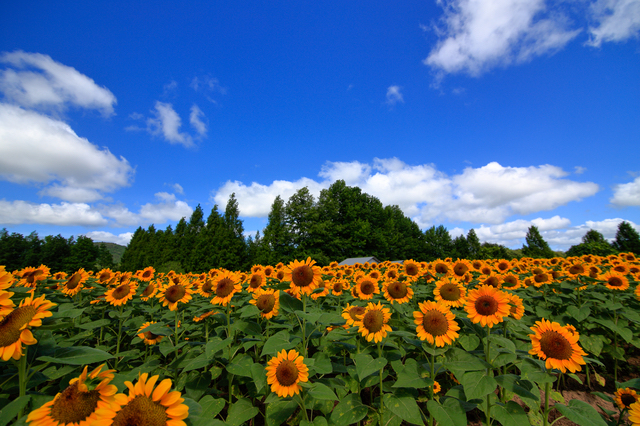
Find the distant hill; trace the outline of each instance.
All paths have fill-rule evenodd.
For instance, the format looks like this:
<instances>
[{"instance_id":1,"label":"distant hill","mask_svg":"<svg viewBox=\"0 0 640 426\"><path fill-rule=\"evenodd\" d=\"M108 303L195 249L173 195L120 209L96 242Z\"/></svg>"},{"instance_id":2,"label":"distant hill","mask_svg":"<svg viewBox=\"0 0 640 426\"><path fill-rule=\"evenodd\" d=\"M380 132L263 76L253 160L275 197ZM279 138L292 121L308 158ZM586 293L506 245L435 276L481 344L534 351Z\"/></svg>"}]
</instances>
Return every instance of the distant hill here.
<instances>
[{"instance_id":1,"label":"distant hill","mask_svg":"<svg viewBox=\"0 0 640 426\"><path fill-rule=\"evenodd\" d=\"M122 256L126 248L127 247L115 243L105 242L94 242L95 245L99 246L104 243L107 249L112 255L114 263L117 265L119 264Z\"/></svg>"}]
</instances>

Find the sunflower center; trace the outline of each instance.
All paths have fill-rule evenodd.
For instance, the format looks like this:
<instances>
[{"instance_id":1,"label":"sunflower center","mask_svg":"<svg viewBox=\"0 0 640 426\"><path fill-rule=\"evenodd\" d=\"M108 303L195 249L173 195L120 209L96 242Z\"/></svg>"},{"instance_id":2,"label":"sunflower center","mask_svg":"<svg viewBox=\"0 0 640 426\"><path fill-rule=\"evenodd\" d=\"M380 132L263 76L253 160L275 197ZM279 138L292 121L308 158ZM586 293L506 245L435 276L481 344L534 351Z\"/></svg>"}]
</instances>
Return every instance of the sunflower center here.
<instances>
[{"instance_id":1,"label":"sunflower center","mask_svg":"<svg viewBox=\"0 0 640 426\"><path fill-rule=\"evenodd\" d=\"M207 279L201 287L202 291L206 293L210 293L212 291L213 285L211 281L212 280Z\"/></svg>"},{"instance_id":2,"label":"sunflower center","mask_svg":"<svg viewBox=\"0 0 640 426\"><path fill-rule=\"evenodd\" d=\"M499 270L504 272L505 271L509 269L510 265L508 263L504 262L499 262L497 266Z\"/></svg>"},{"instance_id":3,"label":"sunflower center","mask_svg":"<svg viewBox=\"0 0 640 426\"><path fill-rule=\"evenodd\" d=\"M400 299L405 297L408 293L408 289L406 284L402 282L396 281L389 284L387 289L390 296L394 299Z\"/></svg>"},{"instance_id":4,"label":"sunflower center","mask_svg":"<svg viewBox=\"0 0 640 426\"><path fill-rule=\"evenodd\" d=\"M150 279L152 275L152 271L146 270L145 270L142 275L142 279L145 280Z\"/></svg>"},{"instance_id":5,"label":"sunflower center","mask_svg":"<svg viewBox=\"0 0 640 426\"><path fill-rule=\"evenodd\" d=\"M497 277L493 276L489 276L484 282L483 284L491 286L495 288L498 288L500 283L499 279Z\"/></svg>"},{"instance_id":6,"label":"sunflower center","mask_svg":"<svg viewBox=\"0 0 640 426\"><path fill-rule=\"evenodd\" d=\"M548 281L548 276L546 273L542 273L540 274L536 274L534 277L534 281L538 283L544 283Z\"/></svg>"},{"instance_id":7,"label":"sunflower center","mask_svg":"<svg viewBox=\"0 0 640 426\"><path fill-rule=\"evenodd\" d=\"M454 266L453 270L455 274L456 275L460 277L467 273L469 269L464 263L458 263Z\"/></svg>"},{"instance_id":8,"label":"sunflower center","mask_svg":"<svg viewBox=\"0 0 640 426\"><path fill-rule=\"evenodd\" d=\"M423 317L422 325L426 332L434 336L440 336L445 334L448 330L448 322L446 316L441 312L437 310L433 309L425 313Z\"/></svg>"},{"instance_id":9,"label":"sunflower center","mask_svg":"<svg viewBox=\"0 0 640 426\"><path fill-rule=\"evenodd\" d=\"M216 296L223 298L229 296L229 294L231 294L234 289L234 284L232 280L228 278L224 278L220 280L219 280L216 286Z\"/></svg>"},{"instance_id":10,"label":"sunflower center","mask_svg":"<svg viewBox=\"0 0 640 426\"><path fill-rule=\"evenodd\" d=\"M632 404L636 402L636 399L634 395L627 393L625 393L621 395L620 399L623 405L628 408Z\"/></svg>"},{"instance_id":11,"label":"sunflower center","mask_svg":"<svg viewBox=\"0 0 640 426\"><path fill-rule=\"evenodd\" d=\"M386 272L387 277L393 279L395 279L397 276L397 272L394 270L390 270Z\"/></svg>"},{"instance_id":12,"label":"sunflower center","mask_svg":"<svg viewBox=\"0 0 640 426\"><path fill-rule=\"evenodd\" d=\"M365 312L365 308L357 306L355 306L351 308L350 307L349 314L354 321L357 321L359 316L363 314Z\"/></svg>"},{"instance_id":13,"label":"sunflower center","mask_svg":"<svg viewBox=\"0 0 640 426\"><path fill-rule=\"evenodd\" d=\"M284 273L285 275L284 271L280 270L276 273L276 277L278 280L282 280L284 277Z\"/></svg>"},{"instance_id":14,"label":"sunflower center","mask_svg":"<svg viewBox=\"0 0 640 426\"><path fill-rule=\"evenodd\" d=\"M408 265L405 265L405 273L410 276L414 276L418 274L419 273L419 269L417 265L413 263L409 263Z\"/></svg>"},{"instance_id":15,"label":"sunflower center","mask_svg":"<svg viewBox=\"0 0 640 426\"><path fill-rule=\"evenodd\" d=\"M443 284L440 290L440 294L443 299L449 301L456 301L460 299L461 295L460 288L456 285L451 283Z\"/></svg>"},{"instance_id":16,"label":"sunflower center","mask_svg":"<svg viewBox=\"0 0 640 426\"><path fill-rule=\"evenodd\" d=\"M29 305L25 306L19 307L14 310L5 317L0 323L0 347L5 347L17 342L20 337L22 327L30 322L33 317L36 313L36 309Z\"/></svg>"},{"instance_id":17,"label":"sunflower center","mask_svg":"<svg viewBox=\"0 0 640 426\"><path fill-rule=\"evenodd\" d=\"M620 265L613 267L613 270L618 271L616 272L626 273L627 271L626 267L621 265Z\"/></svg>"},{"instance_id":18,"label":"sunflower center","mask_svg":"<svg viewBox=\"0 0 640 426\"><path fill-rule=\"evenodd\" d=\"M333 285L333 291L337 293L341 293L343 290L343 284L340 282L335 282Z\"/></svg>"},{"instance_id":19,"label":"sunflower center","mask_svg":"<svg viewBox=\"0 0 640 426\"><path fill-rule=\"evenodd\" d=\"M270 276L272 275L274 270L270 267L266 267L263 272L264 272L264 275L269 277Z\"/></svg>"},{"instance_id":20,"label":"sunflower center","mask_svg":"<svg viewBox=\"0 0 640 426\"><path fill-rule=\"evenodd\" d=\"M296 381L298 378L299 371L294 362L287 360L283 360L278 366L276 370L276 376L278 383L282 386L290 386L296 383Z\"/></svg>"},{"instance_id":21,"label":"sunflower center","mask_svg":"<svg viewBox=\"0 0 640 426\"><path fill-rule=\"evenodd\" d=\"M504 279L504 283L508 284L507 288L508 287L516 286L518 284L518 280L515 276L511 275L507 275Z\"/></svg>"},{"instance_id":22,"label":"sunflower center","mask_svg":"<svg viewBox=\"0 0 640 426\"><path fill-rule=\"evenodd\" d=\"M364 280L361 285L360 288L360 292L365 295L369 295L374 293L375 289L375 285L372 281L368 280Z\"/></svg>"},{"instance_id":23,"label":"sunflower center","mask_svg":"<svg viewBox=\"0 0 640 426\"><path fill-rule=\"evenodd\" d=\"M261 276L257 274L253 274L250 280L249 285L251 288L255 289L261 286L262 284L262 280Z\"/></svg>"},{"instance_id":24,"label":"sunflower center","mask_svg":"<svg viewBox=\"0 0 640 426\"><path fill-rule=\"evenodd\" d=\"M569 269L569 273L573 275L583 274L585 271L584 267L581 265L572 265Z\"/></svg>"},{"instance_id":25,"label":"sunflower center","mask_svg":"<svg viewBox=\"0 0 640 426\"><path fill-rule=\"evenodd\" d=\"M488 295L484 295L479 297L476 301L474 306L479 315L488 316L492 315L496 313L498 309L498 301L493 297Z\"/></svg>"},{"instance_id":26,"label":"sunflower center","mask_svg":"<svg viewBox=\"0 0 640 426\"><path fill-rule=\"evenodd\" d=\"M573 351L571 344L564 336L556 331L545 331L540 339L540 344L542 352L548 357L561 360L567 360L571 358Z\"/></svg>"},{"instance_id":27,"label":"sunflower center","mask_svg":"<svg viewBox=\"0 0 640 426\"><path fill-rule=\"evenodd\" d=\"M447 273L449 269L447 265L443 263L440 263L436 264L434 269L436 273L442 274L446 274Z\"/></svg>"},{"instance_id":28,"label":"sunflower center","mask_svg":"<svg viewBox=\"0 0 640 426\"><path fill-rule=\"evenodd\" d=\"M81 422L91 415L97 407L100 396L99 391L95 390L84 392L79 391L77 387L78 381L66 388L54 402L51 408L51 418L63 424L77 423Z\"/></svg>"},{"instance_id":29,"label":"sunflower center","mask_svg":"<svg viewBox=\"0 0 640 426\"><path fill-rule=\"evenodd\" d=\"M145 289L142 294L142 297L148 297L151 295L155 288L154 284L149 284Z\"/></svg>"},{"instance_id":30,"label":"sunflower center","mask_svg":"<svg viewBox=\"0 0 640 426\"><path fill-rule=\"evenodd\" d=\"M261 294L258 298L255 305L259 308L262 313L269 313L273 310L276 301L274 296L271 294Z\"/></svg>"},{"instance_id":31,"label":"sunflower center","mask_svg":"<svg viewBox=\"0 0 640 426\"><path fill-rule=\"evenodd\" d=\"M107 272L104 272L99 275L98 280L99 282L103 283L107 281L111 278L111 273Z\"/></svg>"},{"instance_id":32,"label":"sunflower center","mask_svg":"<svg viewBox=\"0 0 640 426\"><path fill-rule=\"evenodd\" d=\"M74 273L69 279L66 284L66 287L71 290L75 289L80 283L81 279L81 274L77 273Z\"/></svg>"},{"instance_id":33,"label":"sunflower center","mask_svg":"<svg viewBox=\"0 0 640 426\"><path fill-rule=\"evenodd\" d=\"M310 266L306 265L302 265L295 268L292 272L292 280L293 284L299 287L305 287L311 284L313 280L314 276L313 270Z\"/></svg>"},{"instance_id":34,"label":"sunflower center","mask_svg":"<svg viewBox=\"0 0 640 426\"><path fill-rule=\"evenodd\" d=\"M384 320L384 315L382 311L375 309L377 310L372 310L366 313L362 319L363 325L370 333L374 333L380 331L382 328Z\"/></svg>"},{"instance_id":35,"label":"sunflower center","mask_svg":"<svg viewBox=\"0 0 640 426\"><path fill-rule=\"evenodd\" d=\"M608 279L608 284L613 287L619 287L623 285L623 280L618 277L612 277Z\"/></svg>"},{"instance_id":36,"label":"sunflower center","mask_svg":"<svg viewBox=\"0 0 640 426\"><path fill-rule=\"evenodd\" d=\"M112 423L113 426L165 426L168 418L164 407L143 395L138 395L120 410L116 415Z\"/></svg>"},{"instance_id":37,"label":"sunflower center","mask_svg":"<svg viewBox=\"0 0 640 426\"><path fill-rule=\"evenodd\" d=\"M173 284L175 285L170 286L165 292L165 298L170 301L168 302L175 303L182 299L186 293L186 292L185 288L181 285Z\"/></svg>"},{"instance_id":38,"label":"sunflower center","mask_svg":"<svg viewBox=\"0 0 640 426\"><path fill-rule=\"evenodd\" d=\"M113 291L112 296L114 299L118 300L123 298L130 294L130 286L127 284L123 284L118 287Z\"/></svg>"}]
</instances>

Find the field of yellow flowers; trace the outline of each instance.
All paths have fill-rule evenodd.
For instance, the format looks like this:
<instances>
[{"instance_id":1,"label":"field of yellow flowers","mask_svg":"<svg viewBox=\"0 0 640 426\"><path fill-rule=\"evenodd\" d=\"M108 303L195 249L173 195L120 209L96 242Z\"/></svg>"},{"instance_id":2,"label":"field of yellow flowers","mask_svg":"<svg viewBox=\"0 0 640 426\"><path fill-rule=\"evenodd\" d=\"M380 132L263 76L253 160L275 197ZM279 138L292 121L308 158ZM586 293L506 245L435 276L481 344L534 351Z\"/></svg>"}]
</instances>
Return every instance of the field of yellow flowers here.
<instances>
[{"instance_id":1,"label":"field of yellow flowers","mask_svg":"<svg viewBox=\"0 0 640 426\"><path fill-rule=\"evenodd\" d=\"M151 267L133 273L79 270L70 275L49 270L45 265L11 272L0 266L0 426L11 424L37 426L116 426L315 425L466 425L471 422L502 426L546 425L562 417L582 426L640 425L639 369L627 361L640 354L640 262L631 253L605 257L499 260L438 260L430 263L413 261L319 266L311 259L276 265L254 265L249 272L218 269L199 274L156 273ZM576 399L565 401L559 391L569 386L580 386L616 409L600 409Z\"/></svg>"}]
</instances>

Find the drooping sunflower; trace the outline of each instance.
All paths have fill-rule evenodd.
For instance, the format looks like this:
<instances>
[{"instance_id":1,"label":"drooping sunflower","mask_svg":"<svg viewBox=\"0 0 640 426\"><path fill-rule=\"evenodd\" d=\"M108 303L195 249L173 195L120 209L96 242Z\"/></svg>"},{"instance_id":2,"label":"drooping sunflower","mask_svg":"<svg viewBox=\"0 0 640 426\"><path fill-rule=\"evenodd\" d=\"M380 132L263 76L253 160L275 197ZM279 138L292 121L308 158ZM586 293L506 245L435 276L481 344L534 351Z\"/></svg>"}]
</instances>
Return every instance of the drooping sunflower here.
<instances>
[{"instance_id":1,"label":"drooping sunflower","mask_svg":"<svg viewBox=\"0 0 640 426\"><path fill-rule=\"evenodd\" d=\"M280 397L294 396L299 393L302 389L299 383L308 381L308 367L304 362L304 358L296 351L292 349L287 353L285 349L280 352L268 362L266 369L267 382L271 387L271 391L276 393Z\"/></svg>"},{"instance_id":2,"label":"drooping sunflower","mask_svg":"<svg viewBox=\"0 0 640 426\"><path fill-rule=\"evenodd\" d=\"M146 328L153 324L157 324L156 320L151 322L147 322L142 325L138 330L138 337L143 340L146 345L153 345L158 343L162 340L164 336L155 334L149 331L142 331Z\"/></svg>"},{"instance_id":3,"label":"drooping sunflower","mask_svg":"<svg viewBox=\"0 0 640 426\"><path fill-rule=\"evenodd\" d=\"M614 395L614 399L617 405L621 410L625 409L629 409L631 405L638 401L640 396L636 393L634 389L628 388L620 388L616 390Z\"/></svg>"},{"instance_id":4,"label":"drooping sunflower","mask_svg":"<svg viewBox=\"0 0 640 426\"><path fill-rule=\"evenodd\" d=\"M240 277L236 273L226 270L218 274L213 281L214 281L214 291L215 295L211 301L212 304L217 305L227 306L234 295L242 290L242 282Z\"/></svg>"},{"instance_id":5,"label":"drooping sunflower","mask_svg":"<svg viewBox=\"0 0 640 426\"><path fill-rule=\"evenodd\" d=\"M144 373L139 376L138 381L135 385L131 382L125 381L128 391L128 396L124 394L118 394L114 396L115 402L109 407L99 408L97 411L99 419L91 426L121 426L134 425L157 426L187 426L183 420L188 417L189 407L185 404L180 392L176 391L170 392L172 384L171 379L164 379L156 386L158 375L148 378L148 373Z\"/></svg>"},{"instance_id":6,"label":"drooping sunflower","mask_svg":"<svg viewBox=\"0 0 640 426\"><path fill-rule=\"evenodd\" d=\"M250 292L254 292L261 288L266 282L266 279L264 274L260 271L252 273L252 274L249 279L248 284L247 291Z\"/></svg>"},{"instance_id":7,"label":"drooping sunflower","mask_svg":"<svg viewBox=\"0 0 640 426\"><path fill-rule=\"evenodd\" d=\"M89 373L87 365L79 377L71 379L67 388L55 396L53 400L46 403L28 415L27 422L34 426L90 426L98 419L97 410L103 408L109 408L114 401L117 390L116 386L109 384L114 377L113 370L101 371L104 363Z\"/></svg>"},{"instance_id":8,"label":"drooping sunflower","mask_svg":"<svg viewBox=\"0 0 640 426\"><path fill-rule=\"evenodd\" d=\"M185 277L181 277L183 278L177 281L171 280L160 289L159 290L156 296L162 303L163 306L168 306L171 311L175 311L178 307L178 303L188 303L192 298L193 289L192 291L193 284Z\"/></svg>"},{"instance_id":9,"label":"drooping sunflower","mask_svg":"<svg viewBox=\"0 0 640 426\"><path fill-rule=\"evenodd\" d=\"M319 284L322 279L321 269L317 266L315 266L315 261L308 257L306 261L302 262L295 260L285 267L283 281L290 281L290 287L294 294L298 297L303 294L310 295Z\"/></svg>"},{"instance_id":10,"label":"drooping sunflower","mask_svg":"<svg viewBox=\"0 0 640 426\"><path fill-rule=\"evenodd\" d=\"M75 296L82 289L83 285L89 278L89 274L82 268L76 272L72 274L64 284L62 284L61 291L68 296Z\"/></svg>"},{"instance_id":11,"label":"drooping sunflower","mask_svg":"<svg viewBox=\"0 0 640 426\"><path fill-rule=\"evenodd\" d=\"M391 327L387 323L391 316L390 310L386 308L379 302L376 304L369 302L363 314L359 315L353 326L359 327L358 332L362 334L368 342L374 341L376 343L381 342L383 338L387 336L387 332L392 331Z\"/></svg>"},{"instance_id":12,"label":"drooping sunflower","mask_svg":"<svg viewBox=\"0 0 640 426\"><path fill-rule=\"evenodd\" d=\"M266 319L270 319L278 314L279 310L279 296L280 294L278 290L270 289L259 289L253 293L253 298L248 302L254 305L260 310L262 318Z\"/></svg>"},{"instance_id":13,"label":"drooping sunflower","mask_svg":"<svg viewBox=\"0 0 640 426\"><path fill-rule=\"evenodd\" d=\"M629 287L629 281L625 276L620 273L614 272L611 270L603 274L597 278L603 281L606 287L612 290L627 290Z\"/></svg>"},{"instance_id":14,"label":"drooping sunflower","mask_svg":"<svg viewBox=\"0 0 640 426\"><path fill-rule=\"evenodd\" d=\"M6 315L0 322L0 359L6 361L10 359L19 360L22 355L22 344L28 345L32 345L37 343L30 330L31 327L38 327L42 325L42 319L53 315L49 310L56 304L46 300L44 295L34 299L32 295L24 299L20 302L19 306Z\"/></svg>"},{"instance_id":15,"label":"drooping sunflower","mask_svg":"<svg viewBox=\"0 0 640 426\"><path fill-rule=\"evenodd\" d=\"M532 355L537 355L540 359L546 360L545 364L547 369L558 369L565 373L567 369L573 373L581 370L580 364L584 366L585 362L582 357L587 355L578 344L579 336L571 333L558 323L542 319L541 321L537 321L531 329L535 333L529 335L532 342L532 348L528 353Z\"/></svg>"},{"instance_id":16,"label":"drooping sunflower","mask_svg":"<svg viewBox=\"0 0 640 426\"><path fill-rule=\"evenodd\" d=\"M11 287L11 286L15 280L13 274L7 271L6 270L5 266L0 266L0 290L6 290L6 289Z\"/></svg>"},{"instance_id":17,"label":"drooping sunflower","mask_svg":"<svg viewBox=\"0 0 640 426\"><path fill-rule=\"evenodd\" d=\"M420 311L413 311L414 323L417 325L416 330L418 337L422 340L427 340L430 344L434 344L438 347L452 344L454 340L458 338L458 333L459 327L455 321L455 317L446 305L431 301L425 301L418 304Z\"/></svg>"},{"instance_id":18,"label":"drooping sunflower","mask_svg":"<svg viewBox=\"0 0 640 426\"><path fill-rule=\"evenodd\" d=\"M359 317L364 314L366 308L364 307L347 304L347 305L343 310L341 315L346 321L346 326L354 326L355 321L358 321Z\"/></svg>"},{"instance_id":19,"label":"drooping sunflower","mask_svg":"<svg viewBox=\"0 0 640 426\"><path fill-rule=\"evenodd\" d=\"M383 294L386 300L392 304L395 302L401 304L409 302L413 296L414 292L411 286L411 281L407 280L401 281L394 280L392 281L388 281L383 284Z\"/></svg>"},{"instance_id":20,"label":"drooping sunflower","mask_svg":"<svg viewBox=\"0 0 640 426\"><path fill-rule=\"evenodd\" d=\"M514 294L510 293L505 293L507 296L510 310L509 312L509 316L517 320L521 319L524 315L525 310L522 298Z\"/></svg>"},{"instance_id":21,"label":"drooping sunflower","mask_svg":"<svg viewBox=\"0 0 640 426\"><path fill-rule=\"evenodd\" d=\"M30 267L23 268L17 275L20 279L16 285L30 288L34 288L41 281L45 280L50 274L50 268L44 265L40 265L38 268Z\"/></svg>"},{"instance_id":22,"label":"drooping sunflower","mask_svg":"<svg viewBox=\"0 0 640 426\"><path fill-rule=\"evenodd\" d=\"M132 281L127 281L114 288L110 289L105 292L105 301L109 303L113 306L118 306L126 304L130 300L132 300L133 296L136 292L138 286Z\"/></svg>"},{"instance_id":23,"label":"drooping sunflower","mask_svg":"<svg viewBox=\"0 0 640 426\"><path fill-rule=\"evenodd\" d=\"M487 326L491 328L495 325L503 321L504 317L509 315L510 308L509 307L508 298L505 293L491 286L486 285L469 291L465 305L465 309L470 320L474 323L480 323L482 327Z\"/></svg>"},{"instance_id":24,"label":"drooping sunflower","mask_svg":"<svg viewBox=\"0 0 640 426\"><path fill-rule=\"evenodd\" d=\"M378 282L367 275L357 279L355 287L357 290L358 297L362 300L369 300L373 298L375 294L379 294L380 292Z\"/></svg>"},{"instance_id":25,"label":"drooping sunflower","mask_svg":"<svg viewBox=\"0 0 640 426\"><path fill-rule=\"evenodd\" d=\"M466 298L466 288L455 277L446 277L437 281L434 291L434 297L436 301L450 308L456 308L461 307L464 305Z\"/></svg>"},{"instance_id":26,"label":"drooping sunflower","mask_svg":"<svg viewBox=\"0 0 640 426\"><path fill-rule=\"evenodd\" d=\"M147 282L152 280L154 276L155 272L155 269L151 266L139 271L135 274L136 278L137 278L141 281Z\"/></svg>"}]
</instances>

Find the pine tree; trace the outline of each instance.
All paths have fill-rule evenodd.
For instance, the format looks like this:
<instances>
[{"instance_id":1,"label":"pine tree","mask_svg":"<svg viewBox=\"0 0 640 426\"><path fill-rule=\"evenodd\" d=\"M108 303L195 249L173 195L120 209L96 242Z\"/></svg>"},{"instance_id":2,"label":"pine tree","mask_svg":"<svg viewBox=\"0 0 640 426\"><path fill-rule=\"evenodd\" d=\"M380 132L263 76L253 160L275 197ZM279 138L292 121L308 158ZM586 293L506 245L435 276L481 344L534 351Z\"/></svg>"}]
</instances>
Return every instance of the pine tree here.
<instances>
[{"instance_id":1,"label":"pine tree","mask_svg":"<svg viewBox=\"0 0 640 426\"><path fill-rule=\"evenodd\" d=\"M480 253L481 244L474 229L473 228L468 231L466 239L468 243L469 249L469 259L479 259Z\"/></svg>"},{"instance_id":2,"label":"pine tree","mask_svg":"<svg viewBox=\"0 0 640 426\"><path fill-rule=\"evenodd\" d=\"M526 236L526 245L523 245L522 252L525 257L538 258L550 258L555 257L555 253L551 249L546 241L544 240L536 226L530 226Z\"/></svg>"},{"instance_id":3,"label":"pine tree","mask_svg":"<svg viewBox=\"0 0 640 426\"><path fill-rule=\"evenodd\" d=\"M254 263L266 265L274 265L279 262L288 263L292 260L293 242L285 221L285 204L281 197L278 195L272 204L270 212L268 216L268 222L263 231L263 235L259 242L255 242L257 246L256 251L256 258Z\"/></svg>"},{"instance_id":4,"label":"pine tree","mask_svg":"<svg viewBox=\"0 0 640 426\"><path fill-rule=\"evenodd\" d=\"M613 243L614 248L621 252L630 252L640 256L640 234L634 229L630 223L624 221L619 224L615 240Z\"/></svg>"}]
</instances>

